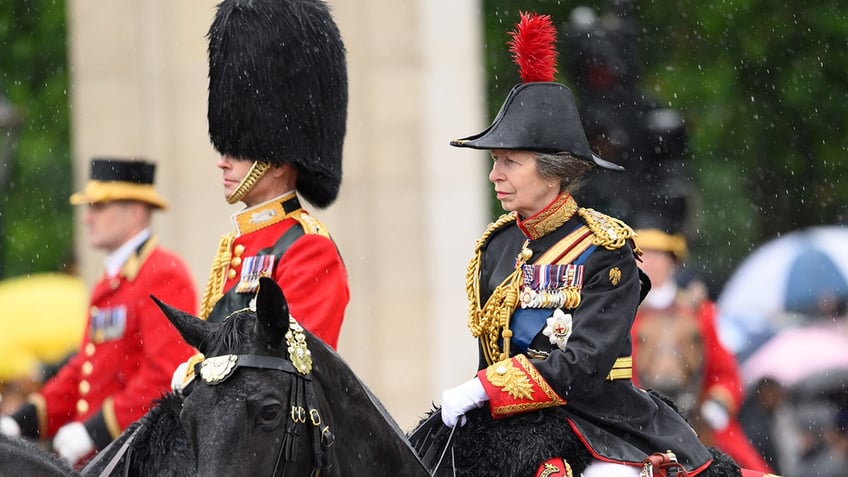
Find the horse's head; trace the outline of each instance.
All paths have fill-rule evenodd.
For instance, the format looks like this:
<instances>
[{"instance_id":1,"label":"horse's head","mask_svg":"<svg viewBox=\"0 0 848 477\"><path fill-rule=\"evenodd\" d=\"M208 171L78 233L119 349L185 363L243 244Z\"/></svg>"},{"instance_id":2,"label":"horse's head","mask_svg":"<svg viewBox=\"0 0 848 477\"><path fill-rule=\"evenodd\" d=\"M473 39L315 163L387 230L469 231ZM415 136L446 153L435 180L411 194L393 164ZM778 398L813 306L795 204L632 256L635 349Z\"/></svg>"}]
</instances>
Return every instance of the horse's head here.
<instances>
[{"instance_id":1,"label":"horse's head","mask_svg":"<svg viewBox=\"0 0 848 477\"><path fill-rule=\"evenodd\" d=\"M286 466L287 475L308 475L314 464L321 463L326 455L317 450L331 442L332 436L322 418L311 381L311 355L307 346L303 329L291 319L283 293L273 280L262 277L255 302L255 311L248 309L237 311L221 323L211 323L176 309L154 299L187 342L204 354L205 359L194 367L196 376L184 403L180 418L194 448L198 466L198 475L270 475Z\"/></svg>"}]
</instances>

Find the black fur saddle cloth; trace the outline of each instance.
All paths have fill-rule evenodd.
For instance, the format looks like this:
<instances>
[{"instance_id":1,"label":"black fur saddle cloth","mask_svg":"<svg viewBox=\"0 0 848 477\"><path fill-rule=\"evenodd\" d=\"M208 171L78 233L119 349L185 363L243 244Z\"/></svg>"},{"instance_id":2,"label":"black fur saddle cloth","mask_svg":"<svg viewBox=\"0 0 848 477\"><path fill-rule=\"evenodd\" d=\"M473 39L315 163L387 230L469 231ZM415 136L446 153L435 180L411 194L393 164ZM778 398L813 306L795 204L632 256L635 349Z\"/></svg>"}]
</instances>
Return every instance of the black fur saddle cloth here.
<instances>
[{"instance_id":1,"label":"black fur saddle cloth","mask_svg":"<svg viewBox=\"0 0 848 477\"><path fill-rule=\"evenodd\" d=\"M426 467L437 477L532 477L541 465L550 458L560 456L570 465L575 476L580 476L593 459L590 453L573 432L561 413L554 408L536 411L496 420L492 418L487 407L468 412L466 425L450 429L442 423L439 409L432 409L409 434L408 438ZM700 473L698 477L741 477L741 471L738 466L729 456L714 448L709 448L714 460L708 469Z\"/></svg>"}]
</instances>

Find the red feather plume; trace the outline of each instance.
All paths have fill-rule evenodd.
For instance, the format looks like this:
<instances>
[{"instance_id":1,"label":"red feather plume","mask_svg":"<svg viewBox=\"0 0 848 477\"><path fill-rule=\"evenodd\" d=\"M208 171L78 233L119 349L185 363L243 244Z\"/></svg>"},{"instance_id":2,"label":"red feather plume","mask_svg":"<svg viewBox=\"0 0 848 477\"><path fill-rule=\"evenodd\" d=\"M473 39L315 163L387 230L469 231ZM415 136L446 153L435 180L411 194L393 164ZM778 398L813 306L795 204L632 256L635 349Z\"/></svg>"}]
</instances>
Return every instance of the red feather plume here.
<instances>
[{"instance_id":1,"label":"red feather plume","mask_svg":"<svg viewBox=\"0 0 848 477\"><path fill-rule=\"evenodd\" d=\"M534 13L520 12L520 21L516 26L516 30L510 33L512 38L508 43L515 62L519 67L519 72L524 83L535 82L553 82L556 71L557 53L555 44L556 40L556 30L549 15L542 15Z\"/></svg>"}]
</instances>

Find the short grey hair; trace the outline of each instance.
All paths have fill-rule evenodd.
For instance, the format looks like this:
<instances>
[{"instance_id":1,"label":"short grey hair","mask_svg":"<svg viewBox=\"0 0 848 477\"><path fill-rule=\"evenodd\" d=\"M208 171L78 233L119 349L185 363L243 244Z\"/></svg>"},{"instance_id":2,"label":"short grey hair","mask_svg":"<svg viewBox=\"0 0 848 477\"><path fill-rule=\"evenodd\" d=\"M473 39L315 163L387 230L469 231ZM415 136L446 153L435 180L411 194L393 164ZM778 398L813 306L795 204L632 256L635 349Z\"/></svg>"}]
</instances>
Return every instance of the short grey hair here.
<instances>
[{"instance_id":1,"label":"short grey hair","mask_svg":"<svg viewBox=\"0 0 848 477\"><path fill-rule=\"evenodd\" d=\"M542 178L558 180L560 185L560 192L568 191L570 193L576 192L583 184L583 174L592 168L593 164L588 161L578 158L567 152L557 153L547 153L535 152L536 157L537 171Z\"/></svg>"}]
</instances>

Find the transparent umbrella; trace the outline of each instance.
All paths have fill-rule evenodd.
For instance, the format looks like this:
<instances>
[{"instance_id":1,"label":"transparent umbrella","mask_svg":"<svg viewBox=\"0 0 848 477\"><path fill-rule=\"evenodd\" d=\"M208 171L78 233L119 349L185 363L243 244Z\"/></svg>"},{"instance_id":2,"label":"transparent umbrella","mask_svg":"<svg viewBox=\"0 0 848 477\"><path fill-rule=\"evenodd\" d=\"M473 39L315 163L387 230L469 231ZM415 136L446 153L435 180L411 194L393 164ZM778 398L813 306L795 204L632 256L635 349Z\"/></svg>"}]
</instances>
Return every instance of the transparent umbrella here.
<instances>
[{"instance_id":1,"label":"transparent umbrella","mask_svg":"<svg viewBox=\"0 0 848 477\"><path fill-rule=\"evenodd\" d=\"M812 321L819 317L831 317L845 312L845 305L848 300L848 226L819 226L792 232L768 242L758 248L744 260L730 277L718 299L719 327L722 341L737 354L749 353L779 330L789 325Z\"/></svg>"}]
</instances>

